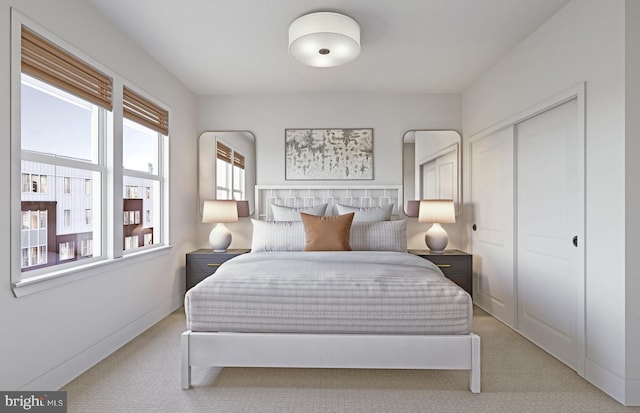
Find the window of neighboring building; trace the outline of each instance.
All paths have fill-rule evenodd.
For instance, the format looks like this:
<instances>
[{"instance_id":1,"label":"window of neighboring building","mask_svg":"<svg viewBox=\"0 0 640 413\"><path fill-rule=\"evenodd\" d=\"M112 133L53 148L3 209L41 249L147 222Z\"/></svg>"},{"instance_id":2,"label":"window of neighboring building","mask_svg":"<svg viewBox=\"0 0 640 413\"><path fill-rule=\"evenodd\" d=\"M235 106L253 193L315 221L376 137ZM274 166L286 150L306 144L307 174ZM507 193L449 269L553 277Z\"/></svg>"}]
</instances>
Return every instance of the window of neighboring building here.
<instances>
[{"instance_id":1,"label":"window of neighboring building","mask_svg":"<svg viewBox=\"0 0 640 413\"><path fill-rule=\"evenodd\" d=\"M47 185L47 176L45 175L34 174L26 173L22 173L22 192L45 193L48 191Z\"/></svg>"},{"instance_id":2,"label":"window of neighboring building","mask_svg":"<svg viewBox=\"0 0 640 413\"><path fill-rule=\"evenodd\" d=\"M64 177L64 194L70 194L71 192L71 178L69 177Z\"/></svg>"},{"instance_id":3,"label":"window of neighboring building","mask_svg":"<svg viewBox=\"0 0 640 413\"><path fill-rule=\"evenodd\" d=\"M85 239L81 240L81 252L80 252L82 257L88 257L92 255L92 251L93 247L92 248L93 240L91 239Z\"/></svg>"},{"instance_id":4,"label":"window of neighboring building","mask_svg":"<svg viewBox=\"0 0 640 413\"><path fill-rule=\"evenodd\" d=\"M67 260L71 260L75 258L75 243L72 241L67 241L69 242L64 242L59 244L59 254L60 260L64 261Z\"/></svg>"},{"instance_id":5,"label":"window of neighboring building","mask_svg":"<svg viewBox=\"0 0 640 413\"><path fill-rule=\"evenodd\" d=\"M217 158L216 167L217 193L217 199L226 199L245 200L245 157L236 151L231 147L218 140L216 143L216 154Z\"/></svg>"},{"instance_id":6,"label":"window of neighboring building","mask_svg":"<svg viewBox=\"0 0 640 413\"><path fill-rule=\"evenodd\" d=\"M84 192L86 197L87 196L91 196L92 188L92 180L90 179L85 179Z\"/></svg>"},{"instance_id":7,"label":"window of neighboring building","mask_svg":"<svg viewBox=\"0 0 640 413\"><path fill-rule=\"evenodd\" d=\"M91 223L91 209L85 209L85 225L90 225Z\"/></svg>"}]
</instances>

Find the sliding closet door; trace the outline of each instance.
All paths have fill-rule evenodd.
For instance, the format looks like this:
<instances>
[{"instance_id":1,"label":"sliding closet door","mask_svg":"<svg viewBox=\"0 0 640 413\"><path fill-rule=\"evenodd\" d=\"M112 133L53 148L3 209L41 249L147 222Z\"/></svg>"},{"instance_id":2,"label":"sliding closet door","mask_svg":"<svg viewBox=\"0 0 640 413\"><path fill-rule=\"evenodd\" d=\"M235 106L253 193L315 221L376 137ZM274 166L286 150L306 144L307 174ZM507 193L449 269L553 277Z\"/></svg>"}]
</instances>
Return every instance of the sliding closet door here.
<instances>
[{"instance_id":1,"label":"sliding closet door","mask_svg":"<svg viewBox=\"0 0 640 413\"><path fill-rule=\"evenodd\" d=\"M573 241L575 236L583 231L583 191L578 158L582 153L577 131L577 104L575 99L516 125L517 181L517 256L517 329L525 336L571 367L576 367L577 342L577 293L582 240Z\"/></svg>"},{"instance_id":2,"label":"sliding closet door","mask_svg":"<svg viewBox=\"0 0 640 413\"><path fill-rule=\"evenodd\" d=\"M510 326L514 326L514 266L513 262L514 218L513 214L514 198L514 161L513 128L509 127L471 142L469 148L470 183L469 188L469 200L472 210L472 220L471 245L474 256L474 301L481 307Z\"/></svg>"}]
</instances>

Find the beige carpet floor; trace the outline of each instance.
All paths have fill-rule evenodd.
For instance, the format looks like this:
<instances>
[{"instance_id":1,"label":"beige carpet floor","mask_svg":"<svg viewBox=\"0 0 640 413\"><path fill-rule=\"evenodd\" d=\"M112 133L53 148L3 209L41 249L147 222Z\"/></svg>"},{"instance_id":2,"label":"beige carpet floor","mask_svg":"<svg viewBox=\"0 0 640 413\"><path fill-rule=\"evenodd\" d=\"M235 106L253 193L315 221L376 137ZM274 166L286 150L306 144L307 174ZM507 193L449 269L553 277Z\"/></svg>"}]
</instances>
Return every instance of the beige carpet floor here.
<instances>
[{"instance_id":1,"label":"beige carpet floor","mask_svg":"<svg viewBox=\"0 0 640 413\"><path fill-rule=\"evenodd\" d=\"M185 391L180 388L180 333L184 330L185 318L182 309L175 312L63 388L68 392L68 412L222 412L226 413L243 412L301 413L316 412L439 412L548 412L577 413L640 412L640 408L624 407L584 380L564 365L481 310L476 309L473 329L482 338L482 394L472 394L468 389L468 372L459 371L230 368L225 368L216 379L209 368L193 368L193 388Z\"/></svg>"}]
</instances>

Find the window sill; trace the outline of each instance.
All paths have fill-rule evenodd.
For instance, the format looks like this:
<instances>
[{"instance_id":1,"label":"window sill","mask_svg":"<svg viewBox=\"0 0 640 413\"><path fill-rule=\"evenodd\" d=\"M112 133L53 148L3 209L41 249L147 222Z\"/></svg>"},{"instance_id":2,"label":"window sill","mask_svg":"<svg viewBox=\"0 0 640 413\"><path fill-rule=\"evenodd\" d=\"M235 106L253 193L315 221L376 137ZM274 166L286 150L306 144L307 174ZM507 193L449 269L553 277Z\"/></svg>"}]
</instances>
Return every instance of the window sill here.
<instances>
[{"instance_id":1,"label":"window sill","mask_svg":"<svg viewBox=\"0 0 640 413\"><path fill-rule=\"evenodd\" d=\"M118 259L107 259L68 269L61 271L57 271L40 277L28 278L12 284L13 295L18 298L60 286L72 282L87 278L104 272L108 270L112 271L122 266L128 266L133 262L146 260L154 257L167 254L173 245L167 245L135 253L128 254Z\"/></svg>"}]
</instances>

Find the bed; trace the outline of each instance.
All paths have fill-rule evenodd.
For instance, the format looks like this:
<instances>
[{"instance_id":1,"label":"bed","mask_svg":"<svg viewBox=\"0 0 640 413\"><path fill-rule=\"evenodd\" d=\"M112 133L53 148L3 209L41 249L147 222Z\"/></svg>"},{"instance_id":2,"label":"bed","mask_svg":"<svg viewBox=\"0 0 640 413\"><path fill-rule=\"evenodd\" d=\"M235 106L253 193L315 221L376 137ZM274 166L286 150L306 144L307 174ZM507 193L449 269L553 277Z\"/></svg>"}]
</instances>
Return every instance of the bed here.
<instances>
[{"instance_id":1,"label":"bed","mask_svg":"<svg viewBox=\"0 0 640 413\"><path fill-rule=\"evenodd\" d=\"M251 252L227 261L215 273L187 292L185 299L187 327L181 338L182 368L181 377L183 389L191 387L191 366L228 367L253 367L439 369L470 370L470 391L480 393L480 337L471 331L472 301L467 293L445 277L437 267L428 261L406 252L406 222L395 220L386 222L352 222L348 236L353 251L305 251L305 228L303 222L271 222L255 221Z\"/></svg>"}]
</instances>

